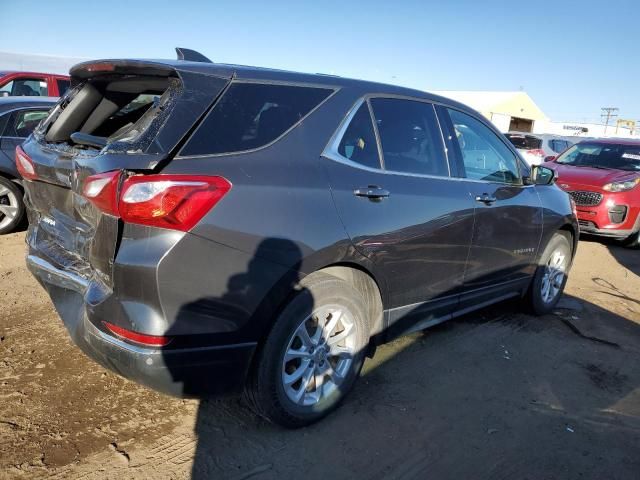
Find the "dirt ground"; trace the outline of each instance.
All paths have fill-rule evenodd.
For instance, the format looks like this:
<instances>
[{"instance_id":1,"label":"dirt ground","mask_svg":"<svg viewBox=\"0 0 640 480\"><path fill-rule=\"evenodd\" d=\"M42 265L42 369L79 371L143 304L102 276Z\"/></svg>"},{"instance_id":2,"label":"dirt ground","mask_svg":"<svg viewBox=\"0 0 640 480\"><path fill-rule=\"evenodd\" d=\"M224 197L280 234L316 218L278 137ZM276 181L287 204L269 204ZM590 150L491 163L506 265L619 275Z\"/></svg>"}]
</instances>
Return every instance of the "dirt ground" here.
<instances>
[{"instance_id":1,"label":"dirt ground","mask_svg":"<svg viewBox=\"0 0 640 480\"><path fill-rule=\"evenodd\" d=\"M91 362L72 344L47 297L24 266L24 233L0 237L0 478L152 478L269 479L273 478L460 479L634 479L640 478L640 253L593 240L582 241L563 302L554 314L539 319L521 313L516 302L502 304L394 342L379 349L374 359L367 362L362 378L344 405L322 423L299 431L285 431L256 418L236 400L184 401L163 396L120 378Z\"/></svg>"}]
</instances>

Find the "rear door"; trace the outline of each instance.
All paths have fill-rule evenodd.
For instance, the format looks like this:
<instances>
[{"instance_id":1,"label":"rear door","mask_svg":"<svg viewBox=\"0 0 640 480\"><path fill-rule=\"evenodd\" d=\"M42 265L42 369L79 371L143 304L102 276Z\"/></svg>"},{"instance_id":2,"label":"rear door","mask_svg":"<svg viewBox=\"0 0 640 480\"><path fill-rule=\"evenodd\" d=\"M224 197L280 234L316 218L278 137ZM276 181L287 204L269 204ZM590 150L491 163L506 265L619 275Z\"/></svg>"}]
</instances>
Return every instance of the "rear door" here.
<instances>
[{"instance_id":1,"label":"rear door","mask_svg":"<svg viewBox=\"0 0 640 480\"><path fill-rule=\"evenodd\" d=\"M451 156L457 159L463 171L463 183L472 194L475 204L475 220L472 243L464 281L465 294L461 301L461 308L474 306L483 301L509 295L526 284L533 273L534 265L542 233L542 209L539 197L533 185L525 185L523 179L524 167L515 154L507 145L502 136L480 119L458 110L439 107L439 113L447 129L452 132Z\"/></svg>"},{"instance_id":2,"label":"rear door","mask_svg":"<svg viewBox=\"0 0 640 480\"><path fill-rule=\"evenodd\" d=\"M46 118L49 111L49 107L33 107L31 108L24 108L5 114L7 116L4 131L2 132L1 147L3 153L13 161L15 154L15 148L23 142L33 131L42 119Z\"/></svg>"},{"instance_id":3,"label":"rear door","mask_svg":"<svg viewBox=\"0 0 640 480\"><path fill-rule=\"evenodd\" d=\"M373 97L359 102L353 108L323 154L337 208L355 248L372 261L380 278L385 278L387 285L386 305L391 308L389 319L393 333L406 330L419 320L434 323L448 316L456 304L471 240L474 205L464 183L456 181L451 174L433 104L411 99Z\"/></svg>"},{"instance_id":4,"label":"rear door","mask_svg":"<svg viewBox=\"0 0 640 480\"><path fill-rule=\"evenodd\" d=\"M181 70L159 63L132 61L84 63L72 69L75 89L60 101L47 118L22 146L35 167L35 180L25 182L26 198L30 220L27 241L44 259L57 267L96 280L109 287L112 281L112 267L121 227L117 218L96 208L83 195L83 187L88 176L115 171L152 172L162 167L228 83L228 79Z\"/></svg>"}]
</instances>

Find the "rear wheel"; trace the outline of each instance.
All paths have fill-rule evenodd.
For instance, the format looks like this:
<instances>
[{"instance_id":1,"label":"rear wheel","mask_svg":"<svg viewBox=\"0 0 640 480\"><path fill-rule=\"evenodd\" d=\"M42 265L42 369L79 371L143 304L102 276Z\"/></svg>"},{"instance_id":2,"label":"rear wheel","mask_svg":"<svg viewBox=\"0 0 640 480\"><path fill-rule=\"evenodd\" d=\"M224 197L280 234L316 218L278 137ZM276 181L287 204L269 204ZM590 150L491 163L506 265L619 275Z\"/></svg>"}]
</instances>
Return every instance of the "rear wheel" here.
<instances>
[{"instance_id":1,"label":"rear wheel","mask_svg":"<svg viewBox=\"0 0 640 480\"><path fill-rule=\"evenodd\" d=\"M260 415L273 422L289 428L302 427L321 419L338 406L353 386L360 372L365 356L369 335L365 304L362 295L349 284L331 275L316 273L301 282L302 289L291 299L277 319L259 354L256 365L246 389L246 397L254 410Z\"/></svg>"},{"instance_id":2,"label":"rear wheel","mask_svg":"<svg viewBox=\"0 0 640 480\"><path fill-rule=\"evenodd\" d=\"M22 193L19 187L12 181L4 177L0 177L0 235L12 232L20 223L24 216L25 210Z\"/></svg>"},{"instance_id":3,"label":"rear wheel","mask_svg":"<svg viewBox=\"0 0 640 480\"><path fill-rule=\"evenodd\" d=\"M557 232L551 239L542 255L527 296L529 306L535 315L542 315L550 312L554 309L560 298L566 284L568 269L571 263L572 251L569 235L563 232Z\"/></svg>"}]
</instances>

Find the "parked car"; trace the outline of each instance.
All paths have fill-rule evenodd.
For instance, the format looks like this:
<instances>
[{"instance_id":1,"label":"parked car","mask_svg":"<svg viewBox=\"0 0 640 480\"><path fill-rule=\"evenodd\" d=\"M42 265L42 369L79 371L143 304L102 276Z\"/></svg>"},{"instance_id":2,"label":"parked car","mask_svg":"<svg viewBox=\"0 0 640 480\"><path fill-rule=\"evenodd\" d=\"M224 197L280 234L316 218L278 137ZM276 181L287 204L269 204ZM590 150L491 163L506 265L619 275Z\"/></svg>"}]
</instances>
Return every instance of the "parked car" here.
<instances>
[{"instance_id":1,"label":"parked car","mask_svg":"<svg viewBox=\"0 0 640 480\"><path fill-rule=\"evenodd\" d=\"M577 142L573 139L549 134L536 134L516 132L510 132L505 135L518 150L529 165L538 165L544 162L547 157L556 156Z\"/></svg>"},{"instance_id":2,"label":"parked car","mask_svg":"<svg viewBox=\"0 0 640 480\"><path fill-rule=\"evenodd\" d=\"M43 96L58 97L63 95L70 86L70 79L67 75L62 75L46 73L7 71L0 71L0 97L13 96Z\"/></svg>"},{"instance_id":3,"label":"parked car","mask_svg":"<svg viewBox=\"0 0 640 480\"><path fill-rule=\"evenodd\" d=\"M562 292L576 246L578 228L569 196L554 185L553 171L543 167L528 168L505 138L480 114L459 103L419 91L344 78L211 63L199 55L183 54L184 61L113 60L81 63L70 70L77 86L15 154L26 184L30 220L27 263L35 276L47 289L74 341L93 359L124 376L174 396L198 396L242 391L258 413L286 427L298 427L316 421L335 408L351 389L366 357L378 344L510 297L524 297L537 315L552 311Z\"/></svg>"},{"instance_id":4,"label":"parked car","mask_svg":"<svg viewBox=\"0 0 640 480\"><path fill-rule=\"evenodd\" d=\"M15 162L15 149L33 130L40 121L47 115L50 108L57 102L58 98L38 97L12 97L10 98L0 98L0 235L12 232L23 220L25 212L20 176L17 170Z\"/></svg>"},{"instance_id":5,"label":"parked car","mask_svg":"<svg viewBox=\"0 0 640 480\"><path fill-rule=\"evenodd\" d=\"M640 247L640 171L640 141L611 139L584 141L572 147L552 161L544 164L557 172L560 186L572 196L577 206L577 212L581 232L619 239L629 247Z\"/></svg>"}]
</instances>

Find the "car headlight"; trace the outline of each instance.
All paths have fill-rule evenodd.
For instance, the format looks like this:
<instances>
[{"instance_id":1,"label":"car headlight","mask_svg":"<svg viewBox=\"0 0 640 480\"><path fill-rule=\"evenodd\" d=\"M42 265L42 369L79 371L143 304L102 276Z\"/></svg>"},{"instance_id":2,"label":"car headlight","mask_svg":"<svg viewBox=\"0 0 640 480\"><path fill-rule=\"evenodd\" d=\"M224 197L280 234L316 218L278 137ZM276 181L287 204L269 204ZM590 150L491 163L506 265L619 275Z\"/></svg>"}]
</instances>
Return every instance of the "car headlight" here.
<instances>
[{"instance_id":1,"label":"car headlight","mask_svg":"<svg viewBox=\"0 0 640 480\"><path fill-rule=\"evenodd\" d=\"M636 179L628 181L620 182L615 182L604 185L603 188L604 190L612 192L620 192L630 190L637 186L640 182L640 178L636 178Z\"/></svg>"}]
</instances>

